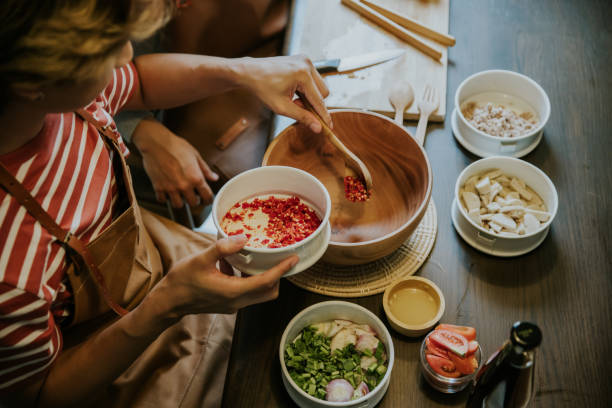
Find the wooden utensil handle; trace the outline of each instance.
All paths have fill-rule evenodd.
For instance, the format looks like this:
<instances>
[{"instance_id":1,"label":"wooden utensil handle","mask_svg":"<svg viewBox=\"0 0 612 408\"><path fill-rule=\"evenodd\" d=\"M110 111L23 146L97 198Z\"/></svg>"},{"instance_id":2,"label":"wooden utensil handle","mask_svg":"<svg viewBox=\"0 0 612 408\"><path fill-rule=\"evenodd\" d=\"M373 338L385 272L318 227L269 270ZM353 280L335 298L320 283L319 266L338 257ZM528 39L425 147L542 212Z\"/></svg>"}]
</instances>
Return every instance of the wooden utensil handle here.
<instances>
[{"instance_id":1,"label":"wooden utensil handle","mask_svg":"<svg viewBox=\"0 0 612 408\"><path fill-rule=\"evenodd\" d=\"M327 131L332 133L333 134L325 122L321 117L316 111L312 105L308 100L306 96L306 95L299 91L296 91L296 95L298 96L302 103L305 109L306 109L314 115L321 125L324 131Z\"/></svg>"},{"instance_id":2,"label":"wooden utensil handle","mask_svg":"<svg viewBox=\"0 0 612 408\"><path fill-rule=\"evenodd\" d=\"M360 0L361 2L375 10L391 20L406 28L438 42L443 45L450 46L454 46L456 42L454 37L437 31L424 25L416 20L391 10L377 3L367 0Z\"/></svg>"},{"instance_id":3,"label":"wooden utensil handle","mask_svg":"<svg viewBox=\"0 0 612 408\"><path fill-rule=\"evenodd\" d=\"M360 159L339 140L335 134L315 110L314 108L307 99L305 95L299 91L295 91L305 108L311 112L318 120L322 127L322 132L328 139L343 155L346 164L352 169L359 174L364 181L368 191L372 188L372 178L370 172Z\"/></svg>"},{"instance_id":4,"label":"wooden utensil handle","mask_svg":"<svg viewBox=\"0 0 612 408\"><path fill-rule=\"evenodd\" d=\"M431 47L414 36L404 28L399 25L375 10L359 2L359 0L341 0L342 3L367 18L371 20L380 26L429 56L438 61L443 57L441 52Z\"/></svg>"},{"instance_id":5,"label":"wooden utensil handle","mask_svg":"<svg viewBox=\"0 0 612 408\"><path fill-rule=\"evenodd\" d=\"M298 91L296 93L300 99L305 108L312 113L317 119L322 126L322 130L327 137L334 146L341 151L347 153L350 159L356 164L357 164L353 153L348 150L344 144L340 141L334 133L316 111L307 99L305 95Z\"/></svg>"}]
</instances>

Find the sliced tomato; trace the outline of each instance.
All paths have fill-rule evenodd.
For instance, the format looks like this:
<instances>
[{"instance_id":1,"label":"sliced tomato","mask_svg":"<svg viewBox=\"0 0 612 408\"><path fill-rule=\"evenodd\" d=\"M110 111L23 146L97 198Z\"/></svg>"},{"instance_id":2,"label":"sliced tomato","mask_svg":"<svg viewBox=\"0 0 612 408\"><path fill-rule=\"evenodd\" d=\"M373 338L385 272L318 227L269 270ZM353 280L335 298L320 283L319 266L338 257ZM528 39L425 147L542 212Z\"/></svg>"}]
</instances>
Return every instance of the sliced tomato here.
<instances>
[{"instance_id":1,"label":"sliced tomato","mask_svg":"<svg viewBox=\"0 0 612 408\"><path fill-rule=\"evenodd\" d=\"M469 341L476 340L476 329L472 327L466 326L461 326L449 324L441 324L436 327L436 330L439 329L449 330L465 337Z\"/></svg>"},{"instance_id":2,"label":"sliced tomato","mask_svg":"<svg viewBox=\"0 0 612 408\"><path fill-rule=\"evenodd\" d=\"M437 373L443 376L448 377L455 378L461 375L456 369L455 364L451 360L435 355L431 354L427 354L426 358L428 363L433 370Z\"/></svg>"},{"instance_id":3,"label":"sliced tomato","mask_svg":"<svg viewBox=\"0 0 612 408\"><path fill-rule=\"evenodd\" d=\"M463 336L457 333L448 330L442 329L435 329L429 337L434 343L464 358L468 349L468 343L467 339Z\"/></svg>"},{"instance_id":4,"label":"sliced tomato","mask_svg":"<svg viewBox=\"0 0 612 408\"><path fill-rule=\"evenodd\" d=\"M471 364L472 362L472 367L474 368L474 372L478 367L478 362L475 356L473 355L469 357Z\"/></svg>"},{"instance_id":5,"label":"sliced tomato","mask_svg":"<svg viewBox=\"0 0 612 408\"><path fill-rule=\"evenodd\" d=\"M434 343L427 336L426 341L426 349L428 353L436 355L444 358L448 358L448 352L447 350L440 347Z\"/></svg>"},{"instance_id":6,"label":"sliced tomato","mask_svg":"<svg viewBox=\"0 0 612 408\"><path fill-rule=\"evenodd\" d=\"M462 374L457 370L454 371L450 373L445 374L446 377L453 378L457 378L461 376Z\"/></svg>"},{"instance_id":7,"label":"sliced tomato","mask_svg":"<svg viewBox=\"0 0 612 408\"><path fill-rule=\"evenodd\" d=\"M468 349L467 354L470 355L474 354L478 348L479 345L477 341L473 340L468 342Z\"/></svg>"},{"instance_id":8,"label":"sliced tomato","mask_svg":"<svg viewBox=\"0 0 612 408\"><path fill-rule=\"evenodd\" d=\"M468 356L464 358L458 356L453 353L449 353L449 358L455 365L457 370L462 374L468 375L473 373L477 366L477 362L475 368L473 364L475 360L476 360L474 356Z\"/></svg>"}]
</instances>

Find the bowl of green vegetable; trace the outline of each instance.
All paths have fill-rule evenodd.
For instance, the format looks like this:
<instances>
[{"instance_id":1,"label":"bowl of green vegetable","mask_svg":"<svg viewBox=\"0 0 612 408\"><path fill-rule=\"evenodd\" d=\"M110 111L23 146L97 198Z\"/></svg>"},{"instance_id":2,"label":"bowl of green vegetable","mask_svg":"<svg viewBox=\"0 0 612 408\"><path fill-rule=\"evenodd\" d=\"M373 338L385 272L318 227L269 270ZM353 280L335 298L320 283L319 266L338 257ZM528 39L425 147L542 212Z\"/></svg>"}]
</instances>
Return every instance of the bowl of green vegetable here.
<instances>
[{"instance_id":1,"label":"bowl of green vegetable","mask_svg":"<svg viewBox=\"0 0 612 408\"><path fill-rule=\"evenodd\" d=\"M373 407L382 399L388 388L394 361L394 348L390 333L378 317L368 310L356 304L343 301L328 301L315 304L303 310L294 317L287 326L281 338L279 353L283 383L293 401L301 408L338 407Z\"/></svg>"}]
</instances>

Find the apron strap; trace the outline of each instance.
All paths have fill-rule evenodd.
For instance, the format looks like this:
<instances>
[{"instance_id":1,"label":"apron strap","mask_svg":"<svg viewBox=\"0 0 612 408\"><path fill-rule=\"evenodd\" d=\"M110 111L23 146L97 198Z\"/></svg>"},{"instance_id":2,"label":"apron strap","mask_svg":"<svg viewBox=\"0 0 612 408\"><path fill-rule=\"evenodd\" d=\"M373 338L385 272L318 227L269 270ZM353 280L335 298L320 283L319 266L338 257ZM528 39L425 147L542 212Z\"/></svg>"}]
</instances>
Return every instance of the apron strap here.
<instances>
[{"instance_id":1,"label":"apron strap","mask_svg":"<svg viewBox=\"0 0 612 408\"><path fill-rule=\"evenodd\" d=\"M126 314L127 310L114 301L110 295L107 289L104 278L92 257L85 243L69 231L62 228L56 222L40 205L29 192L8 170L1 162L0 165L0 185L10 194L48 231L64 246L69 257L80 266L86 268L91 272L92 276L99 287L106 302L111 309L121 316Z\"/></svg>"},{"instance_id":2,"label":"apron strap","mask_svg":"<svg viewBox=\"0 0 612 408\"><path fill-rule=\"evenodd\" d=\"M91 113L82 108L75 111L75 114L79 117L86 123L93 125L97 130L99 135L108 149L118 156L112 162L115 172L115 179L117 183L117 188L119 192L119 202L118 207L123 209L125 203L122 204L122 200L126 198L129 202L127 206L135 204L136 199L130 186L131 182L128 169L124 159L122 159L123 153L122 153L117 140L117 136L110 127L106 127L99 121ZM126 195L122 198L121 191L125 191Z\"/></svg>"},{"instance_id":3,"label":"apron strap","mask_svg":"<svg viewBox=\"0 0 612 408\"><path fill-rule=\"evenodd\" d=\"M0 164L0 185L22 205L26 208L29 213L47 230L61 242L66 244L70 239L71 233L58 225L52 218L40 205L23 186L8 170L1 162Z\"/></svg>"}]
</instances>

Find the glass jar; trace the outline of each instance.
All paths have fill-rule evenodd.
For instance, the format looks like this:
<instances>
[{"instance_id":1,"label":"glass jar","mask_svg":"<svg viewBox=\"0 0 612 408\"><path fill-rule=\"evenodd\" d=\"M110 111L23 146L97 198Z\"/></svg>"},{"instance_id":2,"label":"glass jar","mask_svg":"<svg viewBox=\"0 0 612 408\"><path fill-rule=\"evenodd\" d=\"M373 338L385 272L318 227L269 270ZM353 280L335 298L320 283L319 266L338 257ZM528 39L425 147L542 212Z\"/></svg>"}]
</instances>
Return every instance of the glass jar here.
<instances>
[{"instance_id":1,"label":"glass jar","mask_svg":"<svg viewBox=\"0 0 612 408\"><path fill-rule=\"evenodd\" d=\"M455 378L446 377L439 374L433 370L427 361L426 356L426 342L428 338L433 332L430 332L424 339L421 345L420 352L420 366L422 374L428 383L435 389L441 392L449 394L456 393L463 390L471 383L482 364L482 353L480 344L474 354L478 363L478 366L471 375L465 375Z\"/></svg>"}]
</instances>

